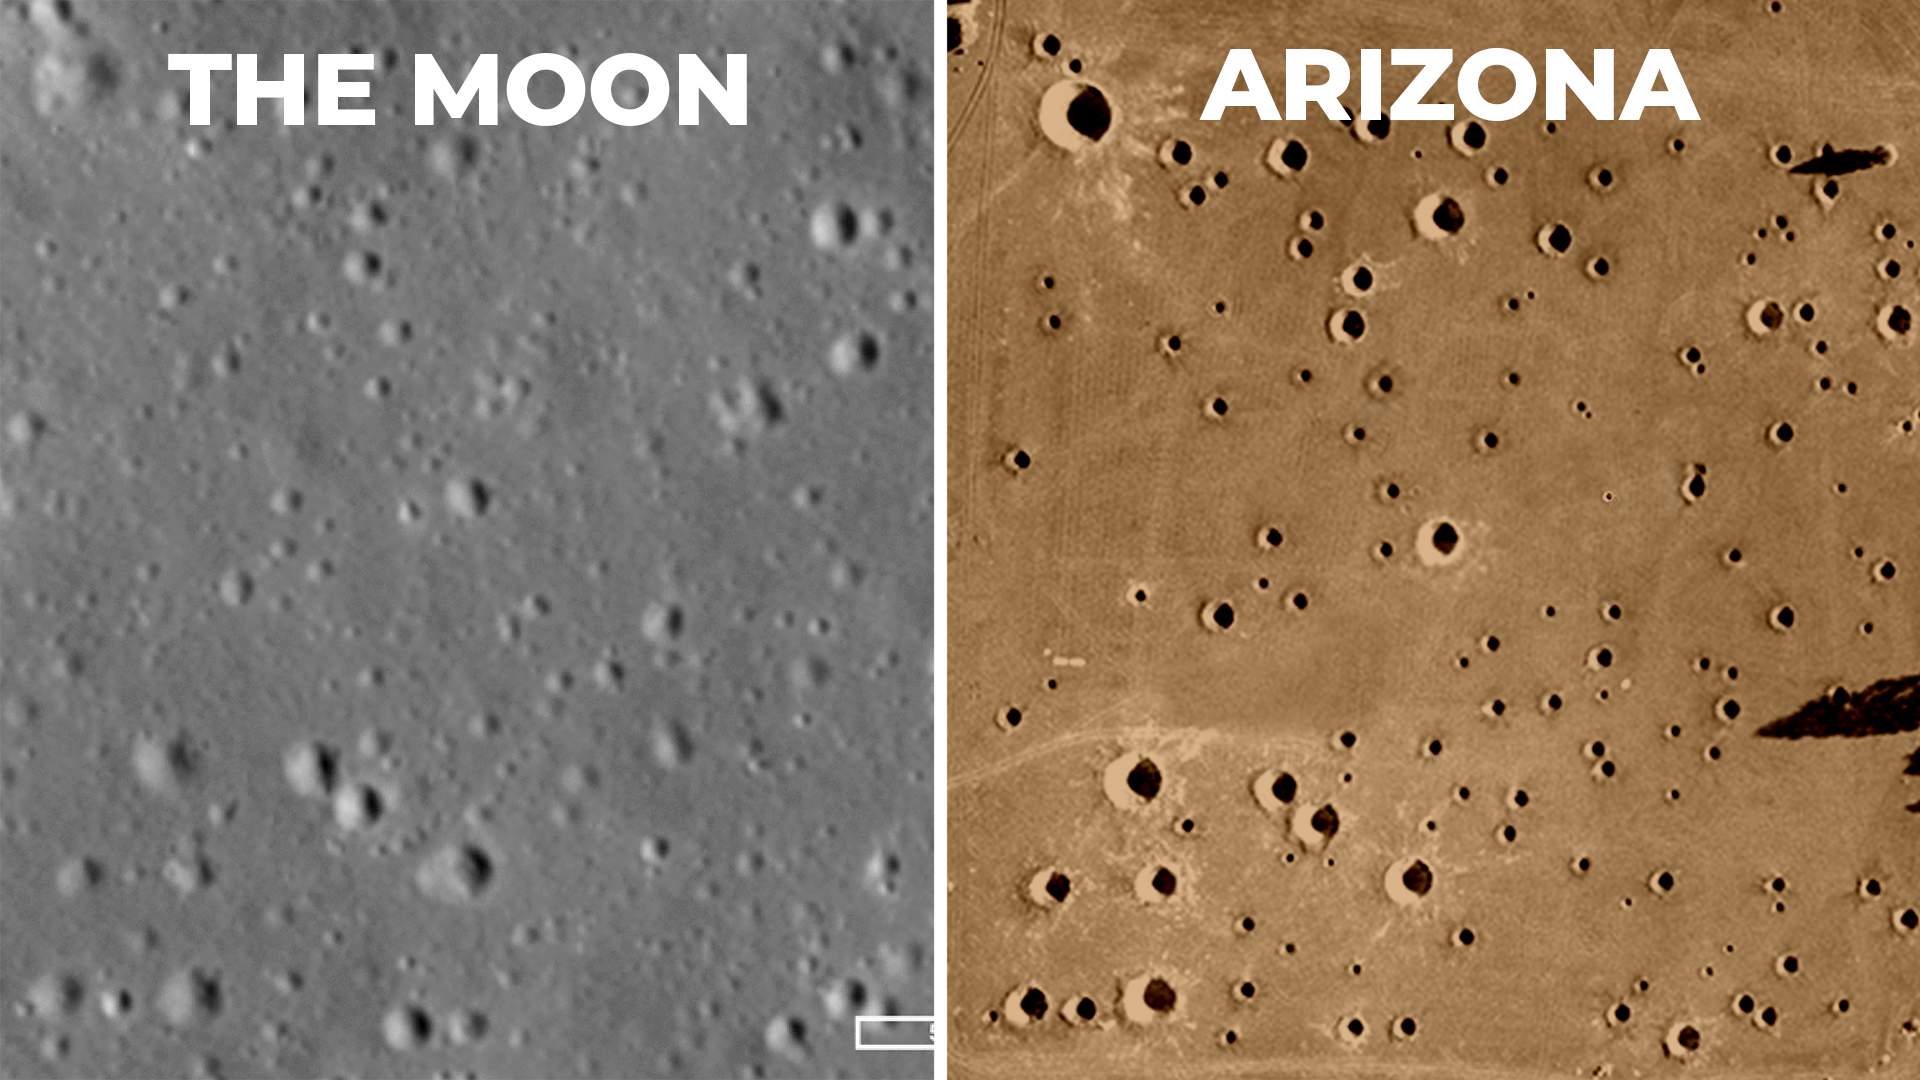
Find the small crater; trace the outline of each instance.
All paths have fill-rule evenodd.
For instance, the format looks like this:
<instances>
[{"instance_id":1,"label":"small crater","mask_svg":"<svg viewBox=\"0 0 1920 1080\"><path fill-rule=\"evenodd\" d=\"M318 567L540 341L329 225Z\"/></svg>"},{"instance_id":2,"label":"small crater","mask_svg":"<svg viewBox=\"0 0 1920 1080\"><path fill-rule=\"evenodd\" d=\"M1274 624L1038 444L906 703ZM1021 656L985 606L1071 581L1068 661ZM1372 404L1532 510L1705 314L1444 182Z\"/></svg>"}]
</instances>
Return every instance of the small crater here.
<instances>
[{"instance_id":1,"label":"small crater","mask_svg":"<svg viewBox=\"0 0 1920 1080\"><path fill-rule=\"evenodd\" d=\"M1455 122L1449 129L1449 141L1454 150L1465 156L1470 157L1478 153L1486 147L1488 139L1486 129L1476 120L1469 119Z\"/></svg>"},{"instance_id":2,"label":"small crater","mask_svg":"<svg viewBox=\"0 0 1920 1080\"><path fill-rule=\"evenodd\" d=\"M1341 814L1331 802L1317 806L1303 805L1295 809L1292 821L1292 832L1301 843L1310 849L1320 849L1329 844L1341 827Z\"/></svg>"},{"instance_id":3,"label":"small crater","mask_svg":"<svg viewBox=\"0 0 1920 1080\"><path fill-rule=\"evenodd\" d=\"M1464 554L1464 538L1456 525L1448 519L1435 519L1427 522L1421 528L1416 545L1416 552L1424 565L1436 567L1450 565L1458 561Z\"/></svg>"},{"instance_id":4,"label":"small crater","mask_svg":"<svg viewBox=\"0 0 1920 1080\"><path fill-rule=\"evenodd\" d=\"M1698 1026L1694 1022L1683 1021L1674 1024L1668 1031L1663 1042L1663 1050L1668 1057L1680 1060L1688 1060L1699 1052L1703 1044L1701 1033Z\"/></svg>"},{"instance_id":5,"label":"small crater","mask_svg":"<svg viewBox=\"0 0 1920 1080\"><path fill-rule=\"evenodd\" d=\"M1265 159L1267 165L1277 175L1283 177L1292 177L1304 171L1309 161L1309 153L1307 148L1299 139L1275 140L1270 146Z\"/></svg>"},{"instance_id":6,"label":"small crater","mask_svg":"<svg viewBox=\"0 0 1920 1080\"><path fill-rule=\"evenodd\" d=\"M1428 895L1434 884L1433 872L1425 861L1416 857L1408 857L1395 862L1387 872L1385 884L1388 895L1395 903L1404 906L1414 904Z\"/></svg>"},{"instance_id":7,"label":"small crater","mask_svg":"<svg viewBox=\"0 0 1920 1080\"><path fill-rule=\"evenodd\" d=\"M1146 1024L1174 1014L1178 1008L1179 996L1171 981L1159 974L1142 974L1128 981L1122 989L1122 1010L1128 1022L1136 1024Z\"/></svg>"},{"instance_id":8,"label":"small crater","mask_svg":"<svg viewBox=\"0 0 1920 1080\"><path fill-rule=\"evenodd\" d=\"M1096 145L1107 135L1115 119L1109 100L1102 90L1092 84L1071 80L1055 83L1042 95L1039 107L1039 124L1043 135L1056 146L1069 151L1080 151Z\"/></svg>"},{"instance_id":9,"label":"small crater","mask_svg":"<svg viewBox=\"0 0 1920 1080\"><path fill-rule=\"evenodd\" d=\"M1892 303L1882 307L1876 317L1876 330L1886 342L1898 344L1911 344L1914 338L1913 314L1909 308L1902 304Z\"/></svg>"},{"instance_id":10,"label":"small crater","mask_svg":"<svg viewBox=\"0 0 1920 1080\"><path fill-rule=\"evenodd\" d=\"M454 842L439 847L418 864L414 877L415 887L426 897L444 904L469 905L485 900L494 884L497 872L497 861L487 849L474 842Z\"/></svg>"},{"instance_id":11,"label":"small crater","mask_svg":"<svg viewBox=\"0 0 1920 1080\"><path fill-rule=\"evenodd\" d=\"M1156 763L1144 754L1136 752L1121 755L1106 766L1103 773L1103 788L1110 802L1121 809L1136 810L1144 808L1161 794L1164 784L1164 777Z\"/></svg>"},{"instance_id":12,"label":"small crater","mask_svg":"<svg viewBox=\"0 0 1920 1080\"><path fill-rule=\"evenodd\" d=\"M1215 632L1225 632L1232 629L1236 621L1236 613L1230 601L1220 600L1205 604L1199 613L1203 627Z\"/></svg>"},{"instance_id":13,"label":"small crater","mask_svg":"<svg viewBox=\"0 0 1920 1080\"><path fill-rule=\"evenodd\" d=\"M1770 299L1761 299L1753 302L1748 308L1746 314L1746 325L1750 333L1757 337L1765 337L1782 326L1786 319L1786 313L1777 301Z\"/></svg>"},{"instance_id":14,"label":"small crater","mask_svg":"<svg viewBox=\"0 0 1920 1080\"><path fill-rule=\"evenodd\" d=\"M1293 803L1299 792L1298 782L1292 773L1282 770L1269 770L1254 780L1253 791L1256 802L1264 809L1273 811Z\"/></svg>"},{"instance_id":15,"label":"small crater","mask_svg":"<svg viewBox=\"0 0 1920 1080\"><path fill-rule=\"evenodd\" d=\"M415 1004L408 1003L393 1006L382 1017L381 1025L382 1037L388 1048L396 1052L407 1053L420 1051L429 1045L434 1035L434 1025L431 1015L423 1008Z\"/></svg>"},{"instance_id":16,"label":"small crater","mask_svg":"<svg viewBox=\"0 0 1920 1080\"><path fill-rule=\"evenodd\" d=\"M1066 904L1072 895L1072 881L1068 874L1061 869L1050 867L1039 871L1030 878L1027 891L1028 898L1036 905L1046 909Z\"/></svg>"},{"instance_id":17,"label":"small crater","mask_svg":"<svg viewBox=\"0 0 1920 1080\"><path fill-rule=\"evenodd\" d=\"M1414 208L1412 216L1414 230L1421 238L1438 242L1454 237L1464 228L1467 218L1465 208L1452 197L1443 193L1432 193L1420 200Z\"/></svg>"},{"instance_id":18,"label":"small crater","mask_svg":"<svg viewBox=\"0 0 1920 1080\"><path fill-rule=\"evenodd\" d=\"M1127 773L1126 782L1128 789L1143 802L1151 802L1159 795L1162 783L1161 771L1151 759L1141 758Z\"/></svg>"},{"instance_id":19,"label":"small crater","mask_svg":"<svg viewBox=\"0 0 1920 1080\"><path fill-rule=\"evenodd\" d=\"M1357 310L1349 308L1335 310L1329 317L1327 325L1329 337L1338 344L1356 344L1367 334L1368 326L1365 316Z\"/></svg>"}]
</instances>

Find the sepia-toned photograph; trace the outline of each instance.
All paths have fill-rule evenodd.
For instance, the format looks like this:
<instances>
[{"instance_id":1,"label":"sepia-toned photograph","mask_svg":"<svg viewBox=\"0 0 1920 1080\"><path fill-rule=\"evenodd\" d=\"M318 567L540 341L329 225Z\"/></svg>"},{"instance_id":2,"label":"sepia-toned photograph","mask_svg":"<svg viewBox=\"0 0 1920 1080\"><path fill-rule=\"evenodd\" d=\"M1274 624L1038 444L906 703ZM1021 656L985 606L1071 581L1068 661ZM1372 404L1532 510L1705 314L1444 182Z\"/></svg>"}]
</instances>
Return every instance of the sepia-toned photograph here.
<instances>
[{"instance_id":1,"label":"sepia-toned photograph","mask_svg":"<svg viewBox=\"0 0 1920 1080\"><path fill-rule=\"evenodd\" d=\"M1914 8L1874 3L1747 2L1020 5L982 0L948 6L949 1053L953 1077L1895 1077L1920 1073L1920 649L1920 352L1915 351L1920 77Z\"/></svg>"}]
</instances>

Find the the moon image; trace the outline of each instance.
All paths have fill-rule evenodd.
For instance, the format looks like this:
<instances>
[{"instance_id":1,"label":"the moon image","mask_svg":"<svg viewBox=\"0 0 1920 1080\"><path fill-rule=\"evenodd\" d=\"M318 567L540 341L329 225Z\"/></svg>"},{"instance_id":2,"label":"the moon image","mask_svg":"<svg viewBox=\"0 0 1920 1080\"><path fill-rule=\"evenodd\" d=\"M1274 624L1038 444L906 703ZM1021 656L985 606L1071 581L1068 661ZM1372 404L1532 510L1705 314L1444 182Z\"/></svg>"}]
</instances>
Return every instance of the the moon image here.
<instances>
[{"instance_id":1,"label":"the moon image","mask_svg":"<svg viewBox=\"0 0 1920 1080\"><path fill-rule=\"evenodd\" d=\"M933 1011L933 119L931 14L909 3L107 3L25 0L0 9L0 734L0 1074L11 1077L790 1077L931 1075L932 1055L854 1051L854 1015ZM461 73L480 55L560 54L583 69L622 52L749 59L748 122L618 126L590 108L561 124L413 122L411 76L417 53ZM372 126L287 125L272 102L251 126L236 124L233 75L216 75L209 124L194 125L170 53L256 53L265 79L287 54L370 53ZM548 71L525 87L542 104L564 92ZM612 91L629 108L646 84L626 75Z\"/></svg>"}]
</instances>

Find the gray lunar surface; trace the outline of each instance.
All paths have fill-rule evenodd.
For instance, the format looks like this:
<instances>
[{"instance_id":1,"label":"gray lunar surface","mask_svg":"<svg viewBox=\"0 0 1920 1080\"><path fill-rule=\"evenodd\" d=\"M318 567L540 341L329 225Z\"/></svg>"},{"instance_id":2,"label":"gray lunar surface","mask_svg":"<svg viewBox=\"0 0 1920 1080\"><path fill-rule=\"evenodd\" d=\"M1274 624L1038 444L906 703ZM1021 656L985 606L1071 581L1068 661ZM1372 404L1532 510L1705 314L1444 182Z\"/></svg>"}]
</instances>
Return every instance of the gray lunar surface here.
<instances>
[{"instance_id":1,"label":"gray lunar surface","mask_svg":"<svg viewBox=\"0 0 1920 1080\"><path fill-rule=\"evenodd\" d=\"M932 1055L854 1052L854 1015L932 1013L932 107L928 12L915 3L116 3L6 0L0 15L0 1054L4 1077L789 1077L930 1074ZM750 124L619 128L588 113L556 128L451 121L413 126L411 56L430 51L453 73L489 50L503 61L551 50L590 64L613 53L750 55ZM373 52L375 128L235 122L231 75L216 78L213 125L188 125L185 74L166 71L168 52L260 53Z\"/></svg>"}]
</instances>

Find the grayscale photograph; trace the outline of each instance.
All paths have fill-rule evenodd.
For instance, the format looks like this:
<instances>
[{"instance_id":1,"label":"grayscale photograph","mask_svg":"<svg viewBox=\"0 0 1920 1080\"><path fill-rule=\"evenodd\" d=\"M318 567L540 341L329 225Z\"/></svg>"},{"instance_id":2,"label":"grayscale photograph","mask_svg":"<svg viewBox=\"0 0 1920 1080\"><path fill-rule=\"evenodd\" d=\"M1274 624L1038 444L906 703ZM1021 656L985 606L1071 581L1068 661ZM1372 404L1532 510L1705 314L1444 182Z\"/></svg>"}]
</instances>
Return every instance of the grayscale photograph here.
<instances>
[{"instance_id":1,"label":"grayscale photograph","mask_svg":"<svg viewBox=\"0 0 1920 1080\"><path fill-rule=\"evenodd\" d=\"M522 1078L932 1076L933 1053L856 1051L856 1018L934 1012L934 486L933 13L920 3L158 2L7 0L0 8L0 1077ZM488 55L498 66L420 123L413 91L422 54L456 87ZM169 67L171 57L212 55L225 66Z\"/></svg>"}]
</instances>

